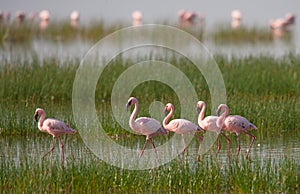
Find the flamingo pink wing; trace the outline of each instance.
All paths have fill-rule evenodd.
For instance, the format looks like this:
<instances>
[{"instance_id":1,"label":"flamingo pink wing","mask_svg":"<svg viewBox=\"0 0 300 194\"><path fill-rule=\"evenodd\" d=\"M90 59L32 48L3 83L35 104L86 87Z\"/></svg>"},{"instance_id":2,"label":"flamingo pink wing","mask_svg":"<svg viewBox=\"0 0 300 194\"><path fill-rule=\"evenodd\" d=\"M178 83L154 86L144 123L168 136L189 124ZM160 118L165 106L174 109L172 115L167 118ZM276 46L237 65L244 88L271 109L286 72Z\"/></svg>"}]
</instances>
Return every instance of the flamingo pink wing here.
<instances>
[{"instance_id":1,"label":"flamingo pink wing","mask_svg":"<svg viewBox=\"0 0 300 194\"><path fill-rule=\"evenodd\" d=\"M159 121L158 121L155 119L147 117L141 117L135 120L135 121L137 125L138 129L136 130L142 134L152 134L159 130L162 126Z\"/></svg>"}]
</instances>

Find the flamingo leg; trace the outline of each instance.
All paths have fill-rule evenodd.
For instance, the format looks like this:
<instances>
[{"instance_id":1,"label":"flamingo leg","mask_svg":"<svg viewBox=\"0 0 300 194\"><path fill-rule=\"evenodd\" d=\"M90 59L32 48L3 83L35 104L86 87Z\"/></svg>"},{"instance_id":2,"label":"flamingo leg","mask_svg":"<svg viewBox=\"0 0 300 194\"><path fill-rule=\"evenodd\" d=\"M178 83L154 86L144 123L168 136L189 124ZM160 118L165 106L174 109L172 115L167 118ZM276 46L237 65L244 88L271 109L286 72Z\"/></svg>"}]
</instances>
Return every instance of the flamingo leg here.
<instances>
[{"instance_id":1,"label":"flamingo leg","mask_svg":"<svg viewBox=\"0 0 300 194\"><path fill-rule=\"evenodd\" d=\"M181 152L182 154L183 156L186 150L186 145L183 133L182 135L182 140L184 147Z\"/></svg>"},{"instance_id":2,"label":"flamingo leg","mask_svg":"<svg viewBox=\"0 0 300 194\"><path fill-rule=\"evenodd\" d=\"M249 149L246 155L246 159L250 158L249 157L250 151L251 153L251 148L256 138L255 136L245 131L244 133L248 135L252 138L249 148Z\"/></svg>"},{"instance_id":3,"label":"flamingo leg","mask_svg":"<svg viewBox=\"0 0 300 194\"><path fill-rule=\"evenodd\" d=\"M52 144L52 146L49 151L45 154L44 155L42 158L43 158L54 150L55 146L54 143L55 145L55 137L53 137Z\"/></svg>"},{"instance_id":4,"label":"flamingo leg","mask_svg":"<svg viewBox=\"0 0 300 194\"><path fill-rule=\"evenodd\" d=\"M139 157L141 157L143 155L146 145L148 141L148 139L147 137L143 147Z\"/></svg>"},{"instance_id":5,"label":"flamingo leg","mask_svg":"<svg viewBox=\"0 0 300 194\"><path fill-rule=\"evenodd\" d=\"M200 142L200 143L197 156L197 161L199 161L201 148L202 146L203 138L196 135L195 136ZM201 158L201 160L202 160L202 159Z\"/></svg>"},{"instance_id":6,"label":"flamingo leg","mask_svg":"<svg viewBox=\"0 0 300 194\"><path fill-rule=\"evenodd\" d=\"M231 141L228 136L223 133L220 134L227 139L228 146L227 153L228 151L228 156L230 159L230 145Z\"/></svg>"},{"instance_id":7,"label":"flamingo leg","mask_svg":"<svg viewBox=\"0 0 300 194\"><path fill-rule=\"evenodd\" d=\"M156 148L151 138L146 138L146 140L141 152L139 157L141 157L143 155L146 145L148 141L151 143L152 147L154 150L157 155L157 153Z\"/></svg>"},{"instance_id":8,"label":"flamingo leg","mask_svg":"<svg viewBox=\"0 0 300 194\"><path fill-rule=\"evenodd\" d=\"M221 148L220 136L218 136L218 147L216 155L217 157L219 153Z\"/></svg>"},{"instance_id":9,"label":"flamingo leg","mask_svg":"<svg viewBox=\"0 0 300 194\"><path fill-rule=\"evenodd\" d=\"M237 157L239 155L240 151L241 147L240 149L240 137L241 136L237 135L238 146L237 151Z\"/></svg>"},{"instance_id":10,"label":"flamingo leg","mask_svg":"<svg viewBox=\"0 0 300 194\"><path fill-rule=\"evenodd\" d=\"M62 154L62 164L64 161L64 146L63 142L62 142L60 137L58 136L59 141L61 146Z\"/></svg>"},{"instance_id":11,"label":"flamingo leg","mask_svg":"<svg viewBox=\"0 0 300 194\"><path fill-rule=\"evenodd\" d=\"M157 155L157 152L156 147L151 138L149 138L150 144L151 142L152 147L154 150Z\"/></svg>"}]
</instances>

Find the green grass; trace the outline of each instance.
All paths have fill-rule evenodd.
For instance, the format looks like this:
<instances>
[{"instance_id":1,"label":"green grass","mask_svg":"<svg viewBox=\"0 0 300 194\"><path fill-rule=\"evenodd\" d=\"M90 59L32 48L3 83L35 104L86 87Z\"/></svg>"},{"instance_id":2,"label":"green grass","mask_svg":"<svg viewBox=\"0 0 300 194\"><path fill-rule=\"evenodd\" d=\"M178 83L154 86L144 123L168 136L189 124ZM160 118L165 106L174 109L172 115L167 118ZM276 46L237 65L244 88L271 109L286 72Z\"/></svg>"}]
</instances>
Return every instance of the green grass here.
<instances>
[{"instance_id":1,"label":"green grass","mask_svg":"<svg viewBox=\"0 0 300 194\"><path fill-rule=\"evenodd\" d=\"M61 166L58 160L49 158L41 161L26 157L21 160L18 167L13 157L1 156L0 165L0 191L4 193L9 192L25 193L36 192L97 192L162 192L197 193L201 192L236 193L275 193L280 192L295 193L299 192L299 178L300 174L299 159L291 157L284 157L280 159L270 158L260 158L253 152L252 162L243 159L221 162L214 158L205 157L202 163L175 160L156 169L140 171L131 171L111 166L91 155L77 159L68 156L65 166ZM299 136L300 106L300 84L299 80L300 64L300 59L292 54L278 59L270 57L252 57L228 60L224 57L217 55L216 60L222 72L227 92L227 101L232 114L239 114L245 116L260 129L254 133L257 137L257 143L262 141L272 143L274 139L280 137L284 141L288 141L291 136ZM0 72L0 134L14 142L16 138L46 138L51 142L51 137L39 131L33 119L35 108L40 107L45 109L49 117L55 117L65 121L76 128L72 113L72 89L76 71L79 66L79 60L66 61L62 65L55 59L45 61L41 64L36 58L32 63L8 64L2 61ZM110 103L111 91L114 83L124 70L132 65L133 61L117 58L105 68L98 82L95 98L98 113L107 133L113 137L117 135L133 144L136 137L120 127L112 117ZM155 99L165 103L169 101L179 105L177 96L168 86L154 82L147 82L140 85L133 91L133 95L142 100L141 104L140 115L147 115L149 103ZM210 96L208 88L202 75L190 62L184 59L168 59L184 72L191 81L197 92L199 100L204 100L210 105ZM82 146L80 135L76 135L71 138ZM211 114L209 106L207 115ZM144 137L139 137L143 143ZM192 113L197 114L193 108Z\"/></svg>"},{"instance_id":2,"label":"green grass","mask_svg":"<svg viewBox=\"0 0 300 194\"><path fill-rule=\"evenodd\" d=\"M245 42L249 43L253 43L262 42L267 43L273 41L272 31L271 30L267 28L249 27L242 26L239 28L235 29L225 26L221 24L217 29L217 30L213 31L211 36L213 40L217 43L245 43Z\"/></svg>"},{"instance_id":3,"label":"green grass","mask_svg":"<svg viewBox=\"0 0 300 194\"><path fill-rule=\"evenodd\" d=\"M278 163L273 164L272 158L262 162L259 160L251 162L244 160L239 162L233 161L227 164L222 164L212 160L196 163L180 162L176 159L170 163L155 169L142 171L133 171L116 168L96 159L92 159L87 163L83 159L78 162L71 162L70 160L68 165L62 166L55 162L42 161L42 163L34 162L29 163L25 161L20 166L16 166L13 161L1 161L1 175L0 190L3 192L23 192L27 193L34 192L48 192L79 193L86 192L90 193L107 192L145 193L152 192L166 192L189 193L213 192L222 193L236 192L243 193L259 193L280 192L295 193L299 192L299 182L300 168L297 161L290 159L283 160Z\"/></svg>"}]
</instances>

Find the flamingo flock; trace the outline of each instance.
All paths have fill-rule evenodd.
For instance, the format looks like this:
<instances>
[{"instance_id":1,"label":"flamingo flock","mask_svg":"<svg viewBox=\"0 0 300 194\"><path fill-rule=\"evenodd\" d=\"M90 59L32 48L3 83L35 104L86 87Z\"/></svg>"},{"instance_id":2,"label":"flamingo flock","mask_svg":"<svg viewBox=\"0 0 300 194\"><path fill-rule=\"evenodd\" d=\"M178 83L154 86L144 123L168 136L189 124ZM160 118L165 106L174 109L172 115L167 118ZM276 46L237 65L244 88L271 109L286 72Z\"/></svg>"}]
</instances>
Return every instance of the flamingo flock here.
<instances>
[{"instance_id":1,"label":"flamingo flock","mask_svg":"<svg viewBox=\"0 0 300 194\"><path fill-rule=\"evenodd\" d=\"M198 115L198 125L186 119L180 118L169 120L173 117L175 110L173 103L167 103L164 109L165 117L161 123L156 119L148 117L137 117L139 106L138 100L134 97L130 97L126 104L126 110L128 111L131 106L135 106L134 107L129 119L129 125L132 130L138 134L146 136L146 140L139 155L141 158L148 142L152 145L153 150L157 155L156 147L152 138L158 135L168 135L170 132L178 134L182 136L183 147L181 153L183 156L187 148L185 140L186 135L191 134L198 139L200 143L197 158L199 161L200 152L203 138L197 134L201 134L206 131L217 133L218 137L218 143L217 156L221 148L220 139L220 134L228 141L228 156L230 159L230 139L224 132L236 133L238 145L237 152L237 157L239 154L241 149L240 142L240 134L245 134L251 137L251 142L246 154L246 159L249 159L251 148L256 138L248 130L257 129L257 127L245 118L239 115L229 115L229 107L225 104L220 104L217 110L217 116L206 116L205 118L206 105L204 101L198 101L196 107ZM51 118L46 118L46 114L44 110L40 108L37 108L34 115L35 120L38 122L38 129L42 132L50 134L53 138L52 145L49 151L44 154L43 158L53 151L55 147L55 139L58 138L61 148L62 157L61 155L62 163L64 160L64 145L60 137L61 135L78 133L68 125L62 121Z\"/></svg>"},{"instance_id":2,"label":"flamingo flock","mask_svg":"<svg viewBox=\"0 0 300 194\"><path fill-rule=\"evenodd\" d=\"M247 131L249 130L258 128L255 125L251 123L245 118L241 116L237 115L232 116L228 116L229 110L228 106L225 104L221 104L218 108L217 112L218 116L208 116L204 118L206 107L205 102L201 101L197 102L198 121L198 125L188 120L179 118L169 121L174 114L175 109L173 104L167 103L164 110L165 115L166 115L162 122L162 126L157 120L147 117L141 117L136 119L137 114L138 110L138 100L134 97L130 97L126 105L127 110L128 107L134 105L134 109L130 117L129 122L131 129L140 134L146 136L146 141L142 149L140 156L141 157L145 149L146 145L148 141L151 143L154 150L156 152L155 146L152 140L153 135L157 135L168 134L168 132L171 132L182 135L183 147L181 153L184 154L187 148L185 141L185 135L189 134L193 134L200 142L197 158L198 161L203 138L197 135L196 132L202 133L205 131L210 131L218 134L218 136L221 135L227 140L228 144L228 155L230 158L230 138L224 133L227 132L231 133L235 132L238 138L238 143L237 156L240 152L240 134L243 133L252 137L251 143L247 152L246 157L248 160L251 147L256 138L256 137ZM217 156L221 147L220 141L220 137L218 137L218 145ZM221 114L222 110L225 112Z\"/></svg>"},{"instance_id":3,"label":"flamingo flock","mask_svg":"<svg viewBox=\"0 0 300 194\"><path fill-rule=\"evenodd\" d=\"M38 13L34 12L27 14L23 11L17 11L15 14L15 22L23 23L27 17L32 23L38 15L40 23L39 25L41 29L46 29L48 26L50 18L50 10L43 10ZM205 18L205 13L198 13L194 11L190 10L180 9L177 13L180 25L185 26L191 26L197 24L203 25ZM269 27L275 32L286 30L295 23L296 19L296 15L292 13L287 13L285 17L276 19L271 19L269 22ZM238 9L234 9L231 13L231 25L233 29L240 28L243 15L242 17L242 12ZM132 21L132 26L138 26L143 24L143 14L141 10L136 10L131 13ZM70 14L70 25L75 28L78 26L79 22L80 14L77 10L73 10ZM9 24L11 16L10 12L4 12L0 10L0 23L4 23Z\"/></svg>"}]
</instances>

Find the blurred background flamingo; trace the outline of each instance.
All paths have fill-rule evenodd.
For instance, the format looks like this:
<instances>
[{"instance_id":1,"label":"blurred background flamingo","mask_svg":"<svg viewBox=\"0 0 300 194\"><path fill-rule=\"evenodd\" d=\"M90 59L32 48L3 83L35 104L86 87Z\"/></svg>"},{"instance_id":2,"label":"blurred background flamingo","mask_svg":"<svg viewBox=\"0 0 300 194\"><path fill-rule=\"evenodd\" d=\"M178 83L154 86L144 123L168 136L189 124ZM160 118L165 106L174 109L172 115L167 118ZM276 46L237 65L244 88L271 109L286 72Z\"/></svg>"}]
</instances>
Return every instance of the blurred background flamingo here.
<instances>
[{"instance_id":1,"label":"blurred background flamingo","mask_svg":"<svg viewBox=\"0 0 300 194\"><path fill-rule=\"evenodd\" d=\"M39 13L40 23L39 25L40 29L44 30L48 27L50 18L50 12L47 10L43 10Z\"/></svg>"},{"instance_id":2,"label":"blurred background flamingo","mask_svg":"<svg viewBox=\"0 0 300 194\"><path fill-rule=\"evenodd\" d=\"M162 127L161 123L155 119L147 117L140 117L136 119L136 118L138 111L138 100L134 97L130 97L126 105L126 107L127 111L130 106L134 105L134 109L130 117L129 121L129 125L132 130L138 133L146 136L146 140L140 154L140 158L143 155L147 142L151 143L155 153L157 153L156 148L152 140L152 137L156 135L163 134L168 134L168 131Z\"/></svg>"},{"instance_id":3,"label":"blurred background flamingo","mask_svg":"<svg viewBox=\"0 0 300 194\"><path fill-rule=\"evenodd\" d=\"M251 148L256 138L255 136L248 132L248 130L254 129L258 129L257 128L254 124L250 123L247 119L239 115L232 115L228 116L229 112L229 107L225 104L220 104L217 111L217 114L219 117L217 121L217 126L231 133L235 132L237 136L238 146L237 151L237 155L239 155L240 149L240 134L243 133L251 137L251 142L248 149L246 156L246 159L248 159ZM220 112L224 111L222 114Z\"/></svg>"},{"instance_id":4,"label":"blurred background flamingo","mask_svg":"<svg viewBox=\"0 0 300 194\"><path fill-rule=\"evenodd\" d=\"M198 20L201 23L199 24L203 24L203 23L205 19L205 18L204 14L200 13L198 14L195 12L194 11L181 9L181 10L178 11L178 14L180 25L185 26L191 26L197 23Z\"/></svg>"},{"instance_id":5,"label":"blurred background flamingo","mask_svg":"<svg viewBox=\"0 0 300 194\"><path fill-rule=\"evenodd\" d=\"M43 158L54 150L55 146L55 138L57 137L59 140L61 146L62 156L62 164L64 160L64 145L60 137L61 135L68 134L74 134L77 132L66 124L62 121L51 118L45 119L46 115L45 111L43 109L39 108L37 108L34 115L35 120L38 122L38 127L40 131L45 132L53 136L52 146L48 152L43 156ZM38 121L38 117L40 117L39 119Z\"/></svg>"},{"instance_id":6,"label":"blurred background flamingo","mask_svg":"<svg viewBox=\"0 0 300 194\"><path fill-rule=\"evenodd\" d=\"M217 156L219 152L221 147L221 144L219 135L221 134L227 140L228 144L228 148L227 153L228 151L228 157L230 157L230 139L222 132L221 128L218 127L216 121L217 123L218 116L208 116L204 118L206 109L206 105L204 101L198 101L196 109L199 115L198 118L198 123L201 128L207 131L217 133L218 137L218 149L216 154ZM198 151L198 158L200 155L200 148Z\"/></svg>"},{"instance_id":7,"label":"blurred background flamingo","mask_svg":"<svg viewBox=\"0 0 300 194\"><path fill-rule=\"evenodd\" d=\"M25 12L21 11L17 11L15 15L15 18L18 24L20 24L24 22L26 17L26 16Z\"/></svg>"},{"instance_id":8,"label":"blurred background flamingo","mask_svg":"<svg viewBox=\"0 0 300 194\"><path fill-rule=\"evenodd\" d=\"M240 10L236 9L237 10L233 10L231 13L232 21L231 20L231 25L233 29L239 28L241 26L242 14Z\"/></svg>"},{"instance_id":9,"label":"blurred background flamingo","mask_svg":"<svg viewBox=\"0 0 300 194\"><path fill-rule=\"evenodd\" d=\"M80 15L78 11L76 10L75 10L71 12L70 17L70 21L71 19L70 23L73 28L77 28L78 26L79 21L80 17Z\"/></svg>"},{"instance_id":10,"label":"blurred background flamingo","mask_svg":"<svg viewBox=\"0 0 300 194\"><path fill-rule=\"evenodd\" d=\"M181 152L183 156L184 155L186 148L185 138L185 134L191 134L197 132L204 132L203 129L192 122L188 120L184 119L173 119L173 120L169 122L169 119L173 116L174 112L174 105L170 103L168 103L167 105L166 103L165 109L164 111L166 116L163 121L163 127L169 131L179 134L182 136L182 140L184 145L184 147ZM195 134L195 136L200 142L199 149L201 149L201 144L203 140L203 139ZM171 112L169 112L167 116L167 113L169 111Z\"/></svg>"},{"instance_id":11,"label":"blurred background flamingo","mask_svg":"<svg viewBox=\"0 0 300 194\"><path fill-rule=\"evenodd\" d=\"M289 13L287 13L285 17L286 18L280 18L273 20L271 20L269 24L270 24L271 29L283 29L288 27L294 24L295 22L295 18L296 18L295 14Z\"/></svg>"},{"instance_id":12,"label":"blurred background flamingo","mask_svg":"<svg viewBox=\"0 0 300 194\"><path fill-rule=\"evenodd\" d=\"M132 24L133 26L137 26L142 25L143 15L141 11L137 10L133 12L132 13Z\"/></svg>"}]
</instances>

